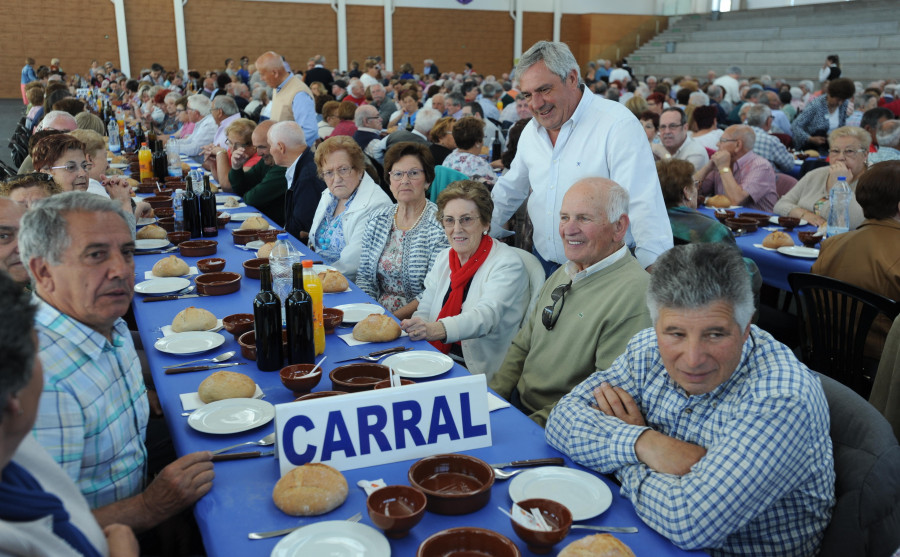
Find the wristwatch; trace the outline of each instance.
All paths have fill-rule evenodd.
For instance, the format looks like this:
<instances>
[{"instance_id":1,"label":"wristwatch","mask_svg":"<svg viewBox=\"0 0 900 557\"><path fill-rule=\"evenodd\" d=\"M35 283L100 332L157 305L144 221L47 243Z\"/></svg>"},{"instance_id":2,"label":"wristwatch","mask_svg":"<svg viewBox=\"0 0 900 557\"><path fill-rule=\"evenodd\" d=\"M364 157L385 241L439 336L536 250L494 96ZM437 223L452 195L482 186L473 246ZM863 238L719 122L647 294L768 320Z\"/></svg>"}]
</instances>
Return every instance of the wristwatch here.
<instances>
[{"instance_id":1,"label":"wristwatch","mask_svg":"<svg viewBox=\"0 0 900 557\"><path fill-rule=\"evenodd\" d=\"M728 167L724 167L718 171L722 174L727 174L731 172L731 169Z\"/></svg>"}]
</instances>

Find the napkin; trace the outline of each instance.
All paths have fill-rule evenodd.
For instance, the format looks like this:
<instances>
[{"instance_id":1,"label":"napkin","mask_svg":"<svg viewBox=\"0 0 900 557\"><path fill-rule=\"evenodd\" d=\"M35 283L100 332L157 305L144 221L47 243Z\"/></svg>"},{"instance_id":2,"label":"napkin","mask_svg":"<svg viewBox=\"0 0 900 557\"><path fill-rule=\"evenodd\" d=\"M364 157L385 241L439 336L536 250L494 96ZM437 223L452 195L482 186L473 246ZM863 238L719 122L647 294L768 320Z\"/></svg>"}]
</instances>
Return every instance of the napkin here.
<instances>
[{"instance_id":1,"label":"napkin","mask_svg":"<svg viewBox=\"0 0 900 557\"><path fill-rule=\"evenodd\" d=\"M194 392L190 393L179 394L184 411L192 411L206 405L199 397L198 392ZM253 399L262 399L265 395L257 384Z\"/></svg>"},{"instance_id":2,"label":"napkin","mask_svg":"<svg viewBox=\"0 0 900 557\"><path fill-rule=\"evenodd\" d=\"M173 334L179 334L172 331L170 324L159 328L164 337L167 337ZM210 332L217 332L223 328L223 323L222 319L218 319L215 327L206 331Z\"/></svg>"},{"instance_id":3,"label":"napkin","mask_svg":"<svg viewBox=\"0 0 900 557\"><path fill-rule=\"evenodd\" d=\"M246 203L242 202L239 202L237 206L231 207L229 207L223 204L217 204L216 208L219 210L231 209L238 208L247 207Z\"/></svg>"},{"instance_id":4,"label":"napkin","mask_svg":"<svg viewBox=\"0 0 900 557\"><path fill-rule=\"evenodd\" d=\"M347 334L338 335L338 337L342 339L349 346L355 346L365 344L369 344L370 342L356 340L352 335L352 333L345 333ZM409 336L404 330L400 336Z\"/></svg>"},{"instance_id":5,"label":"napkin","mask_svg":"<svg viewBox=\"0 0 900 557\"><path fill-rule=\"evenodd\" d=\"M152 269L144 272L144 280L150 280L158 278L168 278L166 277L160 277L152 274ZM188 274L182 276L186 277L199 274L198 268L195 266L190 266Z\"/></svg>"},{"instance_id":6,"label":"napkin","mask_svg":"<svg viewBox=\"0 0 900 557\"><path fill-rule=\"evenodd\" d=\"M509 407L510 403L503 399L491 393L487 393L488 402L488 406L489 412Z\"/></svg>"},{"instance_id":7,"label":"napkin","mask_svg":"<svg viewBox=\"0 0 900 557\"><path fill-rule=\"evenodd\" d=\"M765 250L770 251L777 251L776 249L763 246L762 244L753 244L754 247Z\"/></svg>"},{"instance_id":8,"label":"napkin","mask_svg":"<svg viewBox=\"0 0 900 557\"><path fill-rule=\"evenodd\" d=\"M383 487L386 487L384 480L380 478L376 480L359 480L356 484L364 490L367 496L372 494L375 491Z\"/></svg>"}]
</instances>

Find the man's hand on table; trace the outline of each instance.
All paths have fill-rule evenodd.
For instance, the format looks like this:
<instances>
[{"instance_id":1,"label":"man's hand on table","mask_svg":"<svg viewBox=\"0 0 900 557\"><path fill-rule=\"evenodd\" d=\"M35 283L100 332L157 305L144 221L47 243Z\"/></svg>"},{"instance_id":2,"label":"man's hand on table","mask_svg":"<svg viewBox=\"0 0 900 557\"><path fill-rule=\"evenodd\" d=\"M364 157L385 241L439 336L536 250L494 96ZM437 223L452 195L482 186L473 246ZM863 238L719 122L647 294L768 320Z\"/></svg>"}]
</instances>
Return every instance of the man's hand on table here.
<instances>
[{"instance_id":1,"label":"man's hand on table","mask_svg":"<svg viewBox=\"0 0 900 557\"><path fill-rule=\"evenodd\" d=\"M202 451L183 456L165 467L160 473L148 486L142 494L144 505L150 514L160 517L170 517L191 505L210 491L215 474L211 460L212 454L208 451Z\"/></svg>"}]
</instances>

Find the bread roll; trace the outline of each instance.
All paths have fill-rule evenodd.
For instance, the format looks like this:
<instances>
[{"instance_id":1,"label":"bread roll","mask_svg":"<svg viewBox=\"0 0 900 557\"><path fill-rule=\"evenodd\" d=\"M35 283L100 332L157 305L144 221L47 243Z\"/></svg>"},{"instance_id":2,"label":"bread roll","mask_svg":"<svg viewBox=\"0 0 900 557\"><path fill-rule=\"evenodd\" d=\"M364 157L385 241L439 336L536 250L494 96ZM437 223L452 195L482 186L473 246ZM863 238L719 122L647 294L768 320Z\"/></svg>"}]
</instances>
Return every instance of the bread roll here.
<instances>
[{"instance_id":1,"label":"bread roll","mask_svg":"<svg viewBox=\"0 0 900 557\"><path fill-rule=\"evenodd\" d=\"M137 232L136 237L138 239L167 239L167 231L156 225L151 224L143 227Z\"/></svg>"},{"instance_id":2,"label":"bread roll","mask_svg":"<svg viewBox=\"0 0 900 557\"><path fill-rule=\"evenodd\" d=\"M181 167L183 173L186 174L190 172L191 168L189 164L182 162Z\"/></svg>"},{"instance_id":3,"label":"bread roll","mask_svg":"<svg viewBox=\"0 0 900 557\"><path fill-rule=\"evenodd\" d=\"M271 252L275 245L275 242L268 242L258 249L257 258L268 258Z\"/></svg>"},{"instance_id":4,"label":"bread roll","mask_svg":"<svg viewBox=\"0 0 900 557\"><path fill-rule=\"evenodd\" d=\"M326 293L336 293L346 291L349 286L349 282L339 271L333 270L327 270L323 273L319 273L319 277L323 285L323 291Z\"/></svg>"},{"instance_id":5,"label":"bread roll","mask_svg":"<svg viewBox=\"0 0 900 557\"><path fill-rule=\"evenodd\" d=\"M228 197L225 201L224 203L224 207L229 208L234 208L238 207L240 203L240 199L235 197Z\"/></svg>"},{"instance_id":6,"label":"bread roll","mask_svg":"<svg viewBox=\"0 0 900 557\"><path fill-rule=\"evenodd\" d=\"M609 534L596 534L581 539L571 543L562 550L557 557L635 557L635 554L623 543L615 537Z\"/></svg>"},{"instance_id":7,"label":"bread roll","mask_svg":"<svg viewBox=\"0 0 900 557\"><path fill-rule=\"evenodd\" d=\"M198 396L205 404L219 400L235 398L252 398L256 389L256 384L251 378L243 374L229 371L218 371L206 378L200 385L198 389Z\"/></svg>"},{"instance_id":8,"label":"bread roll","mask_svg":"<svg viewBox=\"0 0 900 557\"><path fill-rule=\"evenodd\" d=\"M126 181L128 185L128 186L133 188L139 186L140 182L133 178L127 178Z\"/></svg>"},{"instance_id":9,"label":"bread roll","mask_svg":"<svg viewBox=\"0 0 900 557\"><path fill-rule=\"evenodd\" d=\"M214 314L204 309L191 306L178 313L173 320L171 327L173 332L200 331L205 331L215 328L217 324L217 320Z\"/></svg>"},{"instance_id":10,"label":"bread roll","mask_svg":"<svg viewBox=\"0 0 900 557\"><path fill-rule=\"evenodd\" d=\"M365 342L384 342L394 340L400 336L401 332L399 325L392 319L386 315L380 314L371 314L355 325L352 334L354 339Z\"/></svg>"},{"instance_id":11,"label":"bread roll","mask_svg":"<svg viewBox=\"0 0 900 557\"><path fill-rule=\"evenodd\" d=\"M767 248L776 249L780 247L791 246L795 245L791 237L783 231L773 231L764 238L762 245Z\"/></svg>"},{"instance_id":12,"label":"bread roll","mask_svg":"<svg viewBox=\"0 0 900 557\"><path fill-rule=\"evenodd\" d=\"M246 219L241 225L239 229L248 230L265 230L269 229L269 223L263 218L259 216L255 216Z\"/></svg>"},{"instance_id":13,"label":"bread roll","mask_svg":"<svg viewBox=\"0 0 900 557\"><path fill-rule=\"evenodd\" d=\"M715 195L710 197L706 198L705 204L709 207L720 208L727 208L733 205L729 197L725 195Z\"/></svg>"},{"instance_id":14,"label":"bread roll","mask_svg":"<svg viewBox=\"0 0 900 557\"><path fill-rule=\"evenodd\" d=\"M337 470L325 464L319 463L309 463L293 469L282 477L276 484L273 491L273 501L278 508L287 514L294 516L314 516L326 513L338 507L346 500L348 493L348 484L343 475Z\"/></svg>"},{"instance_id":15,"label":"bread roll","mask_svg":"<svg viewBox=\"0 0 900 557\"><path fill-rule=\"evenodd\" d=\"M158 260L152 268L152 274L158 277L175 277L185 275L189 273L189 267L183 260L173 255Z\"/></svg>"}]
</instances>

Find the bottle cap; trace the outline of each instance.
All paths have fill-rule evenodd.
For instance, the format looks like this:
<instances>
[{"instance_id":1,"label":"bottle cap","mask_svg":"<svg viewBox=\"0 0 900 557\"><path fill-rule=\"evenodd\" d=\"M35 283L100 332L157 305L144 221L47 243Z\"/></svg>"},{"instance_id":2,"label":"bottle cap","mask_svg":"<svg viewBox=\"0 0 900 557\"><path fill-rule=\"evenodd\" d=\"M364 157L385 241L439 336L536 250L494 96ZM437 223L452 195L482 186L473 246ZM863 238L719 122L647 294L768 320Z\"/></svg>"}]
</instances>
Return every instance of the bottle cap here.
<instances>
[{"instance_id":1,"label":"bottle cap","mask_svg":"<svg viewBox=\"0 0 900 557\"><path fill-rule=\"evenodd\" d=\"M302 261L302 266L305 268L312 268L313 266L313 262L310 260L306 260Z\"/></svg>"},{"instance_id":2,"label":"bottle cap","mask_svg":"<svg viewBox=\"0 0 900 557\"><path fill-rule=\"evenodd\" d=\"M287 232L284 232L277 235L277 240L281 240L288 241L289 235Z\"/></svg>"}]
</instances>

